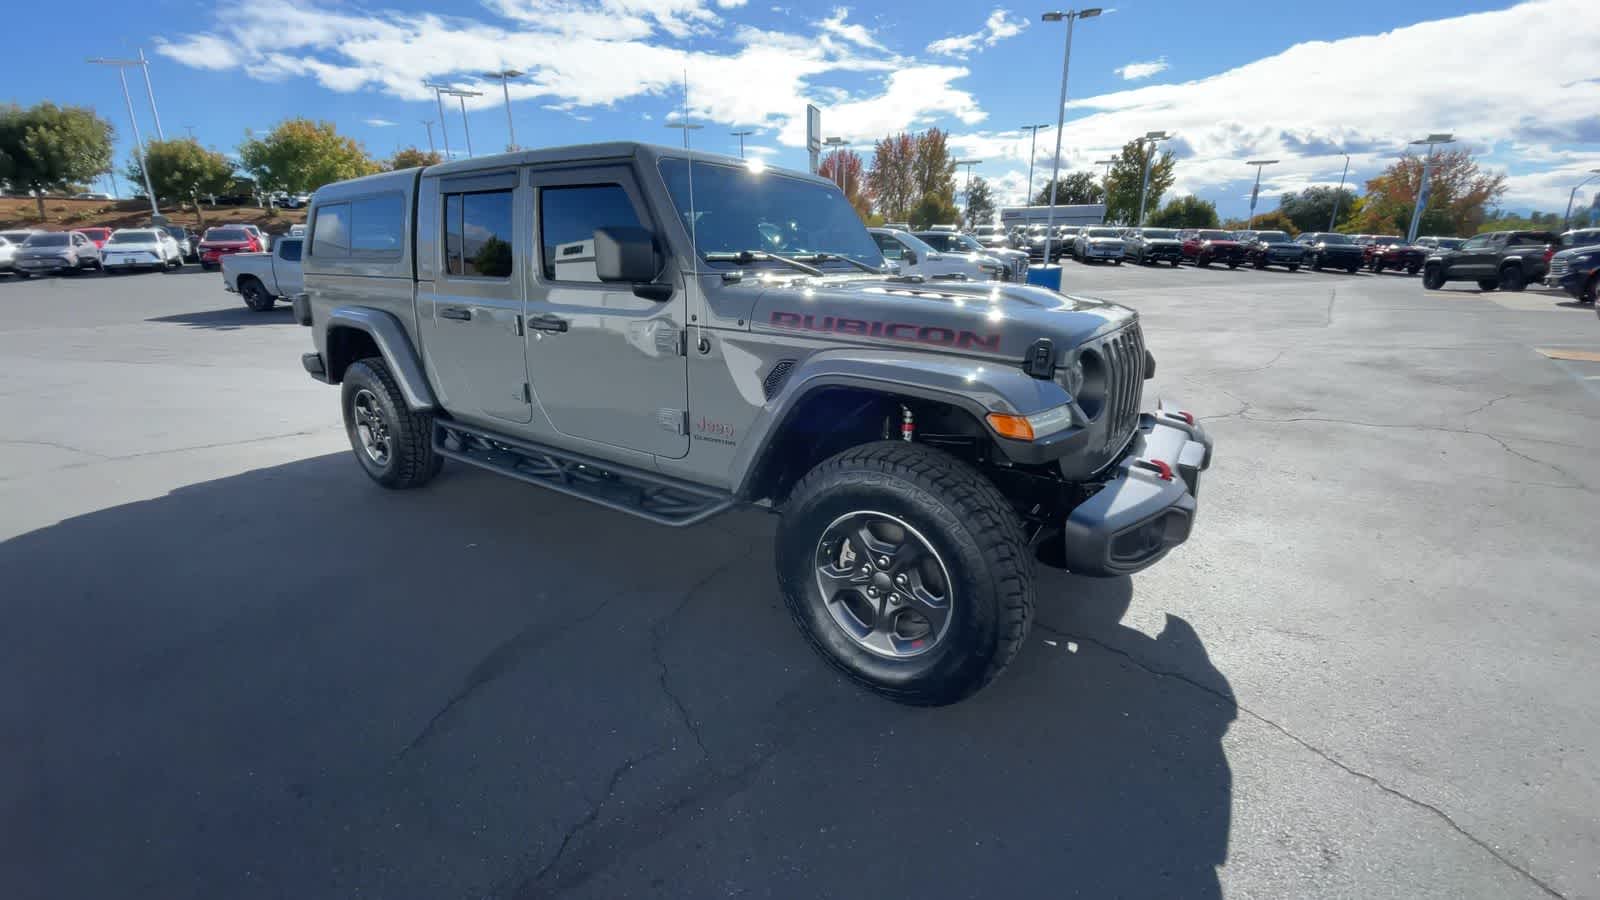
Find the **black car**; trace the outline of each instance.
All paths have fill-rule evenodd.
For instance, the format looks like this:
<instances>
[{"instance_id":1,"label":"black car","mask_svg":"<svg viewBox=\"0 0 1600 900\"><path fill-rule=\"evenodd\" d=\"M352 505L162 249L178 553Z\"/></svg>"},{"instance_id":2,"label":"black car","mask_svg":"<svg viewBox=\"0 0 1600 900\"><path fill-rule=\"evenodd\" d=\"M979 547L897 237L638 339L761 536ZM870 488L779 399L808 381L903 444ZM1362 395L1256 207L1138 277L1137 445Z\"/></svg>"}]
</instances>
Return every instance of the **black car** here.
<instances>
[{"instance_id":1,"label":"black car","mask_svg":"<svg viewBox=\"0 0 1600 900\"><path fill-rule=\"evenodd\" d=\"M1295 242L1285 231L1243 231L1238 233L1239 240L1244 249L1245 258L1254 268L1263 269L1272 265L1282 265L1290 271L1297 271L1303 263L1306 250L1301 244Z\"/></svg>"},{"instance_id":2,"label":"black car","mask_svg":"<svg viewBox=\"0 0 1600 900\"><path fill-rule=\"evenodd\" d=\"M1544 283L1547 287L1559 288L1586 305L1594 303L1600 290L1600 245L1589 245L1560 251L1552 257Z\"/></svg>"},{"instance_id":3,"label":"black car","mask_svg":"<svg viewBox=\"0 0 1600 900\"><path fill-rule=\"evenodd\" d=\"M1364 261L1363 249L1348 234L1312 232L1302 234L1295 240L1305 248L1306 262L1312 269L1320 271L1326 268L1342 268L1353 274L1360 269Z\"/></svg>"},{"instance_id":4,"label":"black car","mask_svg":"<svg viewBox=\"0 0 1600 900\"><path fill-rule=\"evenodd\" d=\"M199 252L198 248L200 237L185 226L177 225L165 226L165 230L175 238L182 252L184 260L188 262L199 262Z\"/></svg>"},{"instance_id":5,"label":"black car","mask_svg":"<svg viewBox=\"0 0 1600 900\"><path fill-rule=\"evenodd\" d=\"M1124 238L1124 259L1130 259L1139 264L1159 263L1164 260L1174 267L1178 266L1182 258L1182 244L1176 229L1162 228L1129 228Z\"/></svg>"},{"instance_id":6,"label":"black car","mask_svg":"<svg viewBox=\"0 0 1600 900\"><path fill-rule=\"evenodd\" d=\"M1559 240L1553 233L1540 231L1504 231L1480 234L1468 239L1456 250L1439 252L1429 256L1424 266L1423 281L1425 289L1437 290L1450 281L1475 281L1482 291L1501 289L1520 292L1529 282L1538 283L1544 279L1548 271L1546 251Z\"/></svg>"}]
</instances>

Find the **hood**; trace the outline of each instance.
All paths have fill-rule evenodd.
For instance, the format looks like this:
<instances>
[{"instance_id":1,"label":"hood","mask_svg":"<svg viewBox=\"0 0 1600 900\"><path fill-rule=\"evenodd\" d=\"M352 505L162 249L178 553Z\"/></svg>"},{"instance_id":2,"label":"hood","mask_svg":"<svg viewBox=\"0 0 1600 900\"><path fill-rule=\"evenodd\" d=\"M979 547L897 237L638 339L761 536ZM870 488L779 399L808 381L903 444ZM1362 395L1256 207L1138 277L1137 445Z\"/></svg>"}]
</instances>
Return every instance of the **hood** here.
<instances>
[{"instance_id":1,"label":"hood","mask_svg":"<svg viewBox=\"0 0 1600 900\"><path fill-rule=\"evenodd\" d=\"M18 256L32 258L61 257L71 255L73 248L69 246L59 246L57 247L22 247L18 249Z\"/></svg>"},{"instance_id":2,"label":"hood","mask_svg":"<svg viewBox=\"0 0 1600 900\"><path fill-rule=\"evenodd\" d=\"M1041 338L1049 338L1061 349L1075 346L1094 336L1120 328L1138 318L1135 310L1095 298L1057 293L1041 287L993 282L937 282L869 276L758 282L749 287L761 291L752 315L753 332L806 335L848 344L894 346L1021 362L1030 344Z\"/></svg>"},{"instance_id":3,"label":"hood","mask_svg":"<svg viewBox=\"0 0 1600 900\"><path fill-rule=\"evenodd\" d=\"M1174 238L1158 238L1145 237L1141 238L1134 238L1134 240L1139 240L1146 244L1157 245L1182 245L1182 240Z\"/></svg>"},{"instance_id":4,"label":"hood","mask_svg":"<svg viewBox=\"0 0 1600 900\"><path fill-rule=\"evenodd\" d=\"M1089 237L1085 239L1091 243L1122 243L1123 239L1119 237Z\"/></svg>"},{"instance_id":5,"label":"hood","mask_svg":"<svg viewBox=\"0 0 1600 900\"><path fill-rule=\"evenodd\" d=\"M1240 246L1239 242L1234 240L1214 239L1201 239L1200 244L1208 244L1215 247L1235 247Z\"/></svg>"},{"instance_id":6,"label":"hood","mask_svg":"<svg viewBox=\"0 0 1600 900\"><path fill-rule=\"evenodd\" d=\"M1552 257L1552 260L1558 259L1568 260L1583 256L1592 255L1600 255L1600 245L1585 245L1557 251ZM1437 253L1442 251L1433 251Z\"/></svg>"},{"instance_id":7,"label":"hood","mask_svg":"<svg viewBox=\"0 0 1600 900\"><path fill-rule=\"evenodd\" d=\"M1291 241L1259 241L1255 244L1271 249L1302 249L1304 245Z\"/></svg>"},{"instance_id":8,"label":"hood","mask_svg":"<svg viewBox=\"0 0 1600 900\"><path fill-rule=\"evenodd\" d=\"M162 246L162 241L148 241L108 243L104 248L107 253L132 252L159 252Z\"/></svg>"}]
</instances>

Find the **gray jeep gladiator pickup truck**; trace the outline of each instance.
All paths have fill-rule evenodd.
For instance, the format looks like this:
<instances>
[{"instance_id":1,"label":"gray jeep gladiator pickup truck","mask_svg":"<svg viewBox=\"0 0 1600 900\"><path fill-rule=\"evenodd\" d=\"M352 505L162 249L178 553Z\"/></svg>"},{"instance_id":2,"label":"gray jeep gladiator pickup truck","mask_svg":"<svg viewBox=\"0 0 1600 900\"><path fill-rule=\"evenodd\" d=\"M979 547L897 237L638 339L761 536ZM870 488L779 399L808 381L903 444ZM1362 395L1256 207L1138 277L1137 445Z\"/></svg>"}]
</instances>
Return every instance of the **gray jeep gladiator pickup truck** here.
<instances>
[{"instance_id":1,"label":"gray jeep gladiator pickup truck","mask_svg":"<svg viewBox=\"0 0 1600 900\"><path fill-rule=\"evenodd\" d=\"M689 525L741 504L778 512L776 575L792 617L822 656L861 684L901 702L941 705L971 695L1012 661L1031 624L1036 560L1088 575L1122 576L1150 565L1188 537L1212 443L1190 413L1164 405L1142 412L1142 384L1155 370L1134 309L1021 284L932 281L891 273L872 238L835 184L814 176L648 144L610 143L508 153L371 176L324 187L313 198L296 319L313 329L315 349L301 360L313 378L341 386L343 416L356 460L379 485L404 489L428 483L447 457L668 525Z\"/></svg>"}]
</instances>

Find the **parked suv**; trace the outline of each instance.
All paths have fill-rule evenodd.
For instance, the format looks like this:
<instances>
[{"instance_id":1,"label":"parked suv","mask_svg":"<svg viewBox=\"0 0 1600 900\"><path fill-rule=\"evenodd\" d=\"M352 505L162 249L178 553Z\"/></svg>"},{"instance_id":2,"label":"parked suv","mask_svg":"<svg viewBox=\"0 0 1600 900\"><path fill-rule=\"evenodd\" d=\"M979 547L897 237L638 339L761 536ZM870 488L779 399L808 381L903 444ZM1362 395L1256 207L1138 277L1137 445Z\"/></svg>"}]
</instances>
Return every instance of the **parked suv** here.
<instances>
[{"instance_id":1,"label":"parked suv","mask_svg":"<svg viewBox=\"0 0 1600 900\"><path fill-rule=\"evenodd\" d=\"M1322 233L1310 232L1299 235L1296 241L1305 247L1307 260L1312 269L1320 271L1326 268L1342 268L1353 274L1359 270L1364 260L1363 250L1349 235L1338 233Z\"/></svg>"},{"instance_id":2,"label":"parked suv","mask_svg":"<svg viewBox=\"0 0 1600 900\"><path fill-rule=\"evenodd\" d=\"M27 275L69 272L79 272L86 269L98 269L101 265L100 251L87 236L77 231L62 232L37 232L30 235L17 252L15 261L16 271Z\"/></svg>"},{"instance_id":3,"label":"parked suv","mask_svg":"<svg viewBox=\"0 0 1600 900\"><path fill-rule=\"evenodd\" d=\"M1379 235L1373 237L1364 248L1367 269L1376 274L1388 269L1393 270L1403 270L1412 275L1417 274L1421 269L1428 253L1427 249L1407 243L1404 237Z\"/></svg>"},{"instance_id":4,"label":"parked suv","mask_svg":"<svg viewBox=\"0 0 1600 900\"><path fill-rule=\"evenodd\" d=\"M1167 260L1174 267L1178 266L1182 258L1182 244L1177 229L1155 228L1130 228L1124 240L1124 258L1133 260L1140 265Z\"/></svg>"},{"instance_id":5,"label":"parked suv","mask_svg":"<svg viewBox=\"0 0 1600 900\"><path fill-rule=\"evenodd\" d=\"M1304 260L1305 248L1292 240L1285 231L1244 231L1237 234L1243 250L1244 257L1255 269L1264 269L1272 265L1283 265L1289 272L1298 271Z\"/></svg>"},{"instance_id":6,"label":"parked suv","mask_svg":"<svg viewBox=\"0 0 1600 900\"><path fill-rule=\"evenodd\" d=\"M884 257L898 266L901 275L918 276L926 279L1005 280L1004 265L991 257L965 253L943 253L909 232L886 228L871 228L870 232Z\"/></svg>"},{"instance_id":7,"label":"parked suv","mask_svg":"<svg viewBox=\"0 0 1600 900\"><path fill-rule=\"evenodd\" d=\"M1120 266L1124 257L1125 243L1118 229L1111 227L1100 227L1090 226L1081 228L1073 239L1072 254L1081 262L1087 263L1092 260L1105 260Z\"/></svg>"},{"instance_id":8,"label":"parked suv","mask_svg":"<svg viewBox=\"0 0 1600 900\"><path fill-rule=\"evenodd\" d=\"M793 618L822 656L856 681L901 702L939 705L971 695L1004 669L1024 643L1033 613L1035 556L1085 575L1122 576L1152 564L1188 537L1212 443L1191 414L1163 405L1142 414L1142 386L1154 370L1136 310L1029 285L937 282L894 276L855 212L827 179L697 152L692 164L680 149L613 142L479 157L326 185L314 195L296 318L311 327L316 348L302 359L312 377L339 386L346 431L359 466L381 486L410 489L430 481L447 457L670 526L692 525L735 506L754 505L779 514L775 554L778 582Z\"/></svg>"},{"instance_id":9,"label":"parked suv","mask_svg":"<svg viewBox=\"0 0 1600 900\"><path fill-rule=\"evenodd\" d=\"M998 264L1001 270L1001 280L1025 281L1029 262L1028 253L1003 247L984 247L971 235L946 231L917 232L913 235L942 253L964 255L973 262Z\"/></svg>"},{"instance_id":10,"label":"parked suv","mask_svg":"<svg viewBox=\"0 0 1600 900\"><path fill-rule=\"evenodd\" d=\"M1547 275L1546 248L1558 240L1553 233L1540 231L1503 231L1480 234L1466 240L1458 249L1432 254L1426 260L1423 277L1424 288L1432 290L1439 289L1451 281L1475 281L1480 289L1485 291L1499 289L1521 291L1529 282L1538 283Z\"/></svg>"},{"instance_id":11,"label":"parked suv","mask_svg":"<svg viewBox=\"0 0 1600 900\"><path fill-rule=\"evenodd\" d=\"M1183 257L1201 268L1207 267L1213 262L1225 263L1230 269L1237 267L1243 260L1243 246L1237 241L1233 232L1213 229L1191 229L1180 232Z\"/></svg>"},{"instance_id":12,"label":"parked suv","mask_svg":"<svg viewBox=\"0 0 1600 900\"><path fill-rule=\"evenodd\" d=\"M252 232L241 226L231 225L208 228L199 244L200 259L202 267L207 269L220 267L221 259L225 255L244 252L251 253L264 251L264 247Z\"/></svg>"}]
</instances>

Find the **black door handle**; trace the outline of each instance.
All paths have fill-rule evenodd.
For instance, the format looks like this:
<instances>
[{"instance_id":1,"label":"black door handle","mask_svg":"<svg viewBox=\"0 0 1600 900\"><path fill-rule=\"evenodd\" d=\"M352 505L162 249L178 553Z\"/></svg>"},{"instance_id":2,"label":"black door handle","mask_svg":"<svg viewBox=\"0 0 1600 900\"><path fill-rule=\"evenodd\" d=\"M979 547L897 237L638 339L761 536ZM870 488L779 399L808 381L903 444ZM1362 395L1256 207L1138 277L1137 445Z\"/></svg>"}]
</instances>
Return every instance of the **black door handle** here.
<instances>
[{"instance_id":1,"label":"black door handle","mask_svg":"<svg viewBox=\"0 0 1600 900\"><path fill-rule=\"evenodd\" d=\"M470 309L455 307L447 307L438 312L441 318L463 321L470 321L472 317L472 313Z\"/></svg>"},{"instance_id":2,"label":"black door handle","mask_svg":"<svg viewBox=\"0 0 1600 900\"><path fill-rule=\"evenodd\" d=\"M567 332L569 328L568 321L559 317L551 315L541 315L528 317L527 324L528 329L548 332L563 333Z\"/></svg>"}]
</instances>

